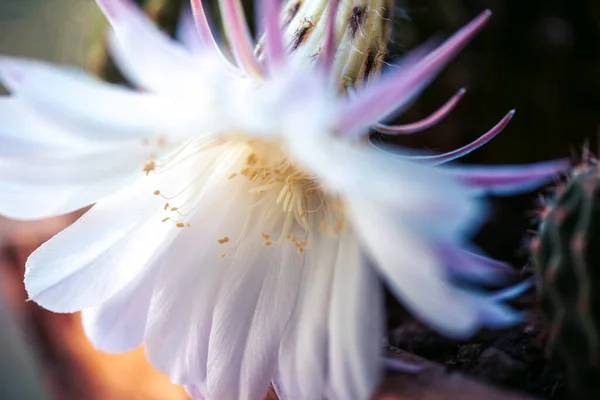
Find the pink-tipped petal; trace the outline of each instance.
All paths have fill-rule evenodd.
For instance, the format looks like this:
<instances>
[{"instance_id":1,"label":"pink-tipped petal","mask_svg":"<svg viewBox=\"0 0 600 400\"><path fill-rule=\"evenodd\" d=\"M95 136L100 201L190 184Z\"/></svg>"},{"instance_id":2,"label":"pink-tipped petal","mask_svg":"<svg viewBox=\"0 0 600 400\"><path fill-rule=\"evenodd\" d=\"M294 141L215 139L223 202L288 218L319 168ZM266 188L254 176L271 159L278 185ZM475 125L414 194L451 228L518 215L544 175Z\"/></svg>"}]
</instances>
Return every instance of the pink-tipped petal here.
<instances>
[{"instance_id":1,"label":"pink-tipped petal","mask_svg":"<svg viewBox=\"0 0 600 400\"><path fill-rule=\"evenodd\" d=\"M510 195L529 191L543 185L567 170L570 165L569 159L560 159L551 161L522 165L498 166L473 166L469 165L453 166L448 167L446 171L452 175L477 188L484 189L488 194L505 195Z\"/></svg>"},{"instance_id":2,"label":"pink-tipped petal","mask_svg":"<svg viewBox=\"0 0 600 400\"><path fill-rule=\"evenodd\" d=\"M265 43L266 51L270 65L275 68L279 67L284 63L286 54L282 36L282 32L279 24L280 4L279 0L263 0L259 2L261 23L265 34Z\"/></svg>"},{"instance_id":3,"label":"pink-tipped petal","mask_svg":"<svg viewBox=\"0 0 600 400\"><path fill-rule=\"evenodd\" d=\"M450 114L463 97L466 92L466 88L462 88L449 99L449 100L433 113L427 117L417 122L406 124L393 126L382 124L376 124L372 127L375 131L386 134L397 135L407 135L417 133L425 130L439 123Z\"/></svg>"},{"instance_id":4,"label":"pink-tipped petal","mask_svg":"<svg viewBox=\"0 0 600 400\"><path fill-rule=\"evenodd\" d=\"M217 51L220 51L218 45L215 40L213 35L207 18L202 4L202 0L191 0L191 7L193 19L199 38L203 44L209 46L213 48Z\"/></svg>"},{"instance_id":5,"label":"pink-tipped petal","mask_svg":"<svg viewBox=\"0 0 600 400\"><path fill-rule=\"evenodd\" d=\"M486 133L474 141L456 150L441 154L426 156L419 156L409 157L413 160L420 161L424 161L431 164L437 165L455 160L470 153L471 152L482 146L498 135L508 124L514 115L515 110L511 110L505 117Z\"/></svg>"},{"instance_id":6,"label":"pink-tipped petal","mask_svg":"<svg viewBox=\"0 0 600 400\"><path fill-rule=\"evenodd\" d=\"M321 63L323 66L326 74L329 74L332 67L336 49L335 43L336 41L335 33L336 23L336 15L339 4L339 0L330 0L328 3L328 9L326 25L326 36L324 46L320 58Z\"/></svg>"},{"instance_id":7,"label":"pink-tipped petal","mask_svg":"<svg viewBox=\"0 0 600 400\"><path fill-rule=\"evenodd\" d=\"M239 0L219 0L225 31L234 54L239 66L247 73L254 76L263 76L263 71L258 61L254 55L254 46L244 14L242 6Z\"/></svg>"},{"instance_id":8,"label":"pink-tipped petal","mask_svg":"<svg viewBox=\"0 0 600 400\"><path fill-rule=\"evenodd\" d=\"M367 127L371 126L394 113L408 106L414 99L465 45L480 31L490 18L491 12L486 10L456 33L435 50L425 57L417 61L412 56L395 71L384 76L376 83L368 86L357 96L348 100L346 108L340 115L340 121L335 129L339 132L348 135L362 135ZM417 50L420 56L421 50Z\"/></svg>"}]
</instances>

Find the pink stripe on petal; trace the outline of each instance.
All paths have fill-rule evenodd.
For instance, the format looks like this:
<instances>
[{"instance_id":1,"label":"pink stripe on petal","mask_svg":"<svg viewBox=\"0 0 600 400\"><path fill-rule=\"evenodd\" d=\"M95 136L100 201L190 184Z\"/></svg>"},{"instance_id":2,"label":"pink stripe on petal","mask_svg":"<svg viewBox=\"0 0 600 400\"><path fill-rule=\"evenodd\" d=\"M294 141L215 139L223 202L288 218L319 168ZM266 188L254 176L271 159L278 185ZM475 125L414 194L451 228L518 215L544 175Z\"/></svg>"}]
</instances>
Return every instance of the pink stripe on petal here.
<instances>
[{"instance_id":1,"label":"pink stripe on petal","mask_svg":"<svg viewBox=\"0 0 600 400\"><path fill-rule=\"evenodd\" d=\"M322 52L320 56L320 61L324 68L326 73L329 74L331 70L333 63L336 50L336 39L335 34L337 9L339 5L339 0L329 0L328 5L328 9L326 25L326 37Z\"/></svg>"},{"instance_id":2,"label":"pink stripe on petal","mask_svg":"<svg viewBox=\"0 0 600 400\"><path fill-rule=\"evenodd\" d=\"M349 100L346 110L340 114L340 122L337 127L338 132L353 135L362 135L366 128L387 117L394 112L401 110L409 104L456 54L480 31L490 18L491 12L487 10L461 29L429 55L418 61L409 56L409 61L395 71L380 79L377 83L367 86L359 96ZM421 50L416 50L419 55Z\"/></svg>"},{"instance_id":3,"label":"pink stripe on petal","mask_svg":"<svg viewBox=\"0 0 600 400\"><path fill-rule=\"evenodd\" d=\"M202 0L191 0L191 6L194 23L200 39L203 44L211 47L215 50L220 53L219 47L215 40L213 35L209 24L202 4Z\"/></svg>"},{"instance_id":4,"label":"pink stripe on petal","mask_svg":"<svg viewBox=\"0 0 600 400\"><path fill-rule=\"evenodd\" d=\"M429 116L417 122L406 124L393 126L382 124L376 124L372 127L375 131L386 134L399 135L407 135L417 133L427 129L441 122L445 118L447 117L460 101L466 92L466 89L462 88L455 94L443 105L437 110Z\"/></svg>"},{"instance_id":5,"label":"pink stripe on petal","mask_svg":"<svg viewBox=\"0 0 600 400\"><path fill-rule=\"evenodd\" d=\"M566 172L570 165L569 159L560 159L551 161L522 165L498 166L472 166L464 165L447 167L446 172L466 183L485 190L492 194L503 195L509 195L531 190L548 182L562 173Z\"/></svg>"},{"instance_id":6,"label":"pink stripe on petal","mask_svg":"<svg viewBox=\"0 0 600 400\"><path fill-rule=\"evenodd\" d=\"M259 0L259 18L261 19L260 23L263 27L263 31L265 32L265 45L269 63L274 67L279 67L284 63L286 54L283 42L282 32L279 23L280 5L279 0Z\"/></svg>"},{"instance_id":7,"label":"pink stripe on petal","mask_svg":"<svg viewBox=\"0 0 600 400\"><path fill-rule=\"evenodd\" d=\"M498 135L508 124L514 115L515 110L511 110L505 117L486 133L467 145L450 152L428 156L418 156L410 157L411 160L422 161L436 165L452 161L466 155L482 146Z\"/></svg>"},{"instance_id":8,"label":"pink stripe on petal","mask_svg":"<svg viewBox=\"0 0 600 400\"><path fill-rule=\"evenodd\" d=\"M246 73L259 77L264 75L262 68L254 55L254 46L241 4L239 0L219 0L225 32L228 38L238 64Z\"/></svg>"}]
</instances>

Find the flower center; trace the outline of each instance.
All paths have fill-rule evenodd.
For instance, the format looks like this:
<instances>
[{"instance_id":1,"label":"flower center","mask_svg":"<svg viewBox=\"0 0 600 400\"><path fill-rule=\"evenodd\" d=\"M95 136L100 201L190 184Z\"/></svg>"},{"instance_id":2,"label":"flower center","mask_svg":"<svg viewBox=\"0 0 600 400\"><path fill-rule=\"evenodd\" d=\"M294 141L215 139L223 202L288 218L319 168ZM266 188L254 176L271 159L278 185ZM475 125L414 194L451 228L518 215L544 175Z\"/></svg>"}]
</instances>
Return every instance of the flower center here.
<instances>
[{"instance_id":1,"label":"flower center","mask_svg":"<svg viewBox=\"0 0 600 400\"><path fill-rule=\"evenodd\" d=\"M310 174L300 168L289 159L278 142L245 141L246 149L241 166L229 175L228 179L242 179L248 187L247 192L251 199L251 208L260 210L262 224L265 230L261 235L266 246L284 240L290 240L296 245L299 255L309 243L315 228L323 233L338 234L344 227L344 214L342 205L337 198L325 192L316 179Z\"/></svg>"},{"instance_id":2,"label":"flower center","mask_svg":"<svg viewBox=\"0 0 600 400\"><path fill-rule=\"evenodd\" d=\"M291 161L279 143L250 139L245 136L232 136L215 140L191 141L163 159L148 161L143 169L145 175L173 172L176 179L161 180L169 187L156 188L153 194L164 199L164 222L175 223L178 228L194 227L187 219L195 206L203 207L202 202L196 202L209 191L211 186L228 182L242 186L243 199L239 200L239 207L248 207L246 226L261 226L260 236L265 246L277 245L283 241L292 241L300 255L310 246L314 233L337 235L344 229L344 206L338 198L326 192L314 177ZM239 237L233 237L227 232L218 232L217 243L228 247L244 239L250 230L243 229ZM194 171L185 179L181 179L183 171Z\"/></svg>"}]
</instances>

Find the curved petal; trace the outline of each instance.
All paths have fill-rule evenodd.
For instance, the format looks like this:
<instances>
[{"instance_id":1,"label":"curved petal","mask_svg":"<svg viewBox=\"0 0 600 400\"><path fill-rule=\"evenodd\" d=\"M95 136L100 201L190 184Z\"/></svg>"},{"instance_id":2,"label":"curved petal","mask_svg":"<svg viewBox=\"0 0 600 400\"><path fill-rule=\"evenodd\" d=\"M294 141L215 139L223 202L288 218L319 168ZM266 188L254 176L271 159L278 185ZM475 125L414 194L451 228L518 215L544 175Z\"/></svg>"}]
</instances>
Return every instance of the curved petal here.
<instances>
[{"instance_id":1,"label":"curved petal","mask_svg":"<svg viewBox=\"0 0 600 400\"><path fill-rule=\"evenodd\" d=\"M291 320L280 345L278 366L274 379L274 386L282 399L319 399L324 397L327 381L329 365L328 349L330 344L329 327L330 308L334 271L339 251L339 238L332 235L320 235L315 242L315 247L305 253L306 260L302 277L299 283L300 287L298 302Z\"/></svg>"},{"instance_id":2,"label":"curved petal","mask_svg":"<svg viewBox=\"0 0 600 400\"><path fill-rule=\"evenodd\" d=\"M328 189L347 197L362 196L366 193L383 208L391 212L390 218L398 217L410 222L422 232L432 235L445 235L454 236L469 233L482 222L485 211L485 204L473 195L477 192L457 179L449 179L446 170L413 162L363 144L351 144L329 137L313 137L310 131L303 130L303 135L290 136L290 150L297 160L321 179L323 183Z\"/></svg>"},{"instance_id":3,"label":"curved petal","mask_svg":"<svg viewBox=\"0 0 600 400\"><path fill-rule=\"evenodd\" d=\"M389 284L394 294L418 317L438 332L453 338L465 338L475 333L480 327L493 324L501 320L506 324L519 321L516 313L503 305L486 299L481 295L466 288L461 288L452 283L443 259L435 254L436 239L419 233L415 225L400 218L391 218L389 211L366 198L356 196L348 201L351 216L354 226L366 249ZM491 314L495 314L494 318L483 317Z\"/></svg>"},{"instance_id":4,"label":"curved petal","mask_svg":"<svg viewBox=\"0 0 600 400\"><path fill-rule=\"evenodd\" d=\"M100 305L82 310L82 323L87 336L96 349L110 353L121 353L135 349L142 344L147 321L151 297L153 293L159 269L157 268L158 262L153 265L150 265L120 291L115 295Z\"/></svg>"},{"instance_id":5,"label":"curved petal","mask_svg":"<svg viewBox=\"0 0 600 400\"><path fill-rule=\"evenodd\" d=\"M65 125L44 117L18 99L9 97L0 99L0 119L4 123L0 127L0 185L3 195L0 199L0 213L18 219L37 219L66 213L86 206L121 189L141 176L143 166L150 155L152 148L143 144L140 140L111 142L106 140L95 140L76 126Z\"/></svg>"},{"instance_id":6,"label":"curved petal","mask_svg":"<svg viewBox=\"0 0 600 400\"><path fill-rule=\"evenodd\" d=\"M413 156L409 158L414 161L425 162L431 165L437 165L449 162L455 160L464 156L484 145L498 135L508 124L516 111L512 110L499 122L494 127L484 134L472 142L458 149L448 152L440 154L423 156Z\"/></svg>"},{"instance_id":7,"label":"curved petal","mask_svg":"<svg viewBox=\"0 0 600 400\"><path fill-rule=\"evenodd\" d=\"M225 280L232 260L226 256L233 255L235 247L234 240L238 238L243 228L248 205L244 204L245 187L227 178L233 167L228 160L224 164L214 165L214 176L204 183L198 204L189 214L190 227L182 231L173 242L169 250L160 261L162 266L150 304L148 324L144 337L145 348L148 359L155 368L166 374L176 383L192 385L202 393L206 393L207 356L214 308L220 288ZM225 236L233 238L230 242L219 244L218 240Z\"/></svg>"},{"instance_id":8,"label":"curved petal","mask_svg":"<svg viewBox=\"0 0 600 400\"><path fill-rule=\"evenodd\" d=\"M30 299L47 309L56 312L74 312L89 307L98 305L109 299L131 282L168 243L168 238L178 230L174 225L161 223L162 200L152 194L153 187L148 180L142 180L102 200L73 224L55 236L32 253L26 264L25 285Z\"/></svg>"},{"instance_id":9,"label":"curved petal","mask_svg":"<svg viewBox=\"0 0 600 400\"><path fill-rule=\"evenodd\" d=\"M375 131L386 134L397 135L407 135L417 133L427 129L439 123L448 116L462 98L466 92L466 88L462 88L436 111L427 117L419 121L412 123L401 125L391 126L378 123L372 126Z\"/></svg>"},{"instance_id":10,"label":"curved petal","mask_svg":"<svg viewBox=\"0 0 600 400\"><path fill-rule=\"evenodd\" d=\"M338 258L336 263L332 289L329 324L329 347L328 398L337 399L364 399L371 398L381 378L381 341L383 337L384 320L383 313L382 288L378 277L373 269L367 265L354 232L347 232L341 242Z\"/></svg>"},{"instance_id":11,"label":"curved petal","mask_svg":"<svg viewBox=\"0 0 600 400\"><path fill-rule=\"evenodd\" d=\"M32 106L46 118L59 121L66 125L77 126L89 136L99 139L124 140L152 138L175 132L191 134L197 133L198 127L207 124L211 129L212 116L208 113L192 112L199 107L207 106L203 101L209 100L205 94L199 94L192 105L181 99L136 92L116 85L107 84L77 69L58 66L43 62L1 56L0 61L0 78L14 96Z\"/></svg>"},{"instance_id":12,"label":"curved petal","mask_svg":"<svg viewBox=\"0 0 600 400\"><path fill-rule=\"evenodd\" d=\"M473 187L482 189L487 193L497 195L511 195L524 192L529 191L548 183L553 179L557 179L559 175L566 172L570 166L569 160L565 159L528 164L520 165L482 166L466 165L455 165L449 166L446 170L453 178L457 178Z\"/></svg>"},{"instance_id":13,"label":"curved petal","mask_svg":"<svg viewBox=\"0 0 600 400\"><path fill-rule=\"evenodd\" d=\"M121 72L133 83L140 87L156 92L172 92L177 89L181 89L187 80L193 76L194 57L182 46L159 29L144 13L136 4L129 0L96 0L113 28L109 33L109 49Z\"/></svg>"},{"instance_id":14,"label":"curved petal","mask_svg":"<svg viewBox=\"0 0 600 400\"><path fill-rule=\"evenodd\" d=\"M395 71L383 76L378 82L367 86L362 92L358 91L356 96L352 97L345 108L336 127L336 131L346 135L354 136L361 135L366 128L388 117L395 112L401 111L412 102L451 59L480 31L490 18L491 12L486 10L458 31L441 45L426 56L421 58L422 50L416 50L415 55L409 55L407 61ZM429 44L423 48L428 49Z\"/></svg>"}]
</instances>

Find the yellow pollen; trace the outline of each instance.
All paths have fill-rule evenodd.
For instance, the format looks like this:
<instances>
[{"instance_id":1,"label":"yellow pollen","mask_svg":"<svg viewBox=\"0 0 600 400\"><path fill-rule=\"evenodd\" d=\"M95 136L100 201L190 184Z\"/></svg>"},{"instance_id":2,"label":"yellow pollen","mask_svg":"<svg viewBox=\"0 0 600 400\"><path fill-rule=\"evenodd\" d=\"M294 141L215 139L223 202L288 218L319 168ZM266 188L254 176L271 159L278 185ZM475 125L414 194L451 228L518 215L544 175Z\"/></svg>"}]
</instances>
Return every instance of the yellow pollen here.
<instances>
[{"instance_id":1,"label":"yellow pollen","mask_svg":"<svg viewBox=\"0 0 600 400\"><path fill-rule=\"evenodd\" d=\"M165 222L167 221L171 218L168 217L164 218L160 221Z\"/></svg>"},{"instance_id":2,"label":"yellow pollen","mask_svg":"<svg viewBox=\"0 0 600 400\"><path fill-rule=\"evenodd\" d=\"M182 228L186 225L182 222L177 222L176 226L179 228Z\"/></svg>"},{"instance_id":3,"label":"yellow pollen","mask_svg":"<svg viewBox=\"0 0 600 400\"><path fill-rule=\"evenodd\" d=\"M156 165L154 161L149 161L144 165L143 170L146 174L146 176L148 176L150 172L154 171L156 167Z\"/></svg>"},{"instance_id":4,"label":"yellow pollen","mask_svg":"<svg viewBox=\"0 0 600 400\"><path fill-rule=\"evenodd\" d=\"M156 196L160 195L161 191L160 193L160 190L156 190L152 193Z\"/></svg>"},{"instance_id":5,"label":"yellow pollen","mask_svg":"<svg viewBox=\"0 0 600 400\"><path fill-rule=\"evenodd\" d=\"M252 153L247 157L246 164L250 166L254 165L258 162L256 154Z\"/></svg>"},{"instance_id":6,"label":"yellow pollen","mask_svg":"<svg viewBox=\"0 0 600 400\"><path fill-rule=\"evenodd\" d=\"M236 177L237 175L237 173L233 173L229 175L228 178L230 180Z\"/></svg>"},{"instance_id":7,"label":"yellow pollen","mask_svg":"<svg viewBox=\"0 0 600 400\"><path fill-rule=\"evenodd\" d=\"M219 256L220 258L224 258L225 257L225 253L221 253Z\"/></svg>"},{"instance_id":8,"label":"yellow pollen","mask_svg":"<svg viewBox=\"0 0 600 400\"><path fill-rule=\"evenodd\" d=\"M223 244L229 242L229 238L226 236L220 239L218 239L218 243L221 244Z\"/></svg>"},{"instance_id":9,"label":"yellow pollen","mask_svg":"<svg viewBox=\"0 0 600 400\"><path fill-rule=\"evenodd\" d=\"M169 208L169 203L167 203L169 202L165 203L164 207L163 207L165 211Z\"/></svg>"}]
</instances>

